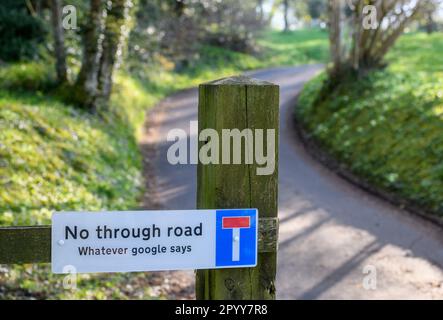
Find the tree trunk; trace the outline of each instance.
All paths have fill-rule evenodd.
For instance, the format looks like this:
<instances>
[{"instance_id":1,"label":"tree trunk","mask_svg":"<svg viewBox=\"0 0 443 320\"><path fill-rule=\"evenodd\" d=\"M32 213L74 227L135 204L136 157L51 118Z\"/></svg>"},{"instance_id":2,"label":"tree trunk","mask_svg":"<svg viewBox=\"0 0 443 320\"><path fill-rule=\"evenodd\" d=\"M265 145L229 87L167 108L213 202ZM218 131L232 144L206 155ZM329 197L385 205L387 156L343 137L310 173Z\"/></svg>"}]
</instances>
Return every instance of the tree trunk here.
<instances>
[{"instance_id":1,"label":"tree trunk","mask_svg":"<svg viewBox=\"0 0 443 320\"><path fill-rule=\"evenodd\" d=\"M103 48L103 52L100 59L98 81L98 100L97 104L100 108L106 106L109 100L112 89L114 66L115 68L122 37L123 36L122 31L125 21L126 12L127 8L126 3L127 0L112 0L112 6L108 11L104 33Z\"/></svg>"},{"instance_id":2,"label":"tree trunk","mask_svg":"<svg viewBox=\"0 0 443 320\"><path fill-rule=\"evenodd\" d=\"M356 73L360 73L360 60L362 47L363 33L362 23L363 23L361 14L363 9L363 1L358 1L355 6L355 12L353 16L352 26L353 32L353 41L351 55L351 61L352 67Z\"/></svg>"},{"instance_id":3,"label":"tree trunk","mask_svg":"<svg viewBox=\"0 0 443 320\"><path fill-rule=\"evenodd\" d=\"M429 11L427 12L426 25L426 30L427 34L430 34L436 31L436 26L433 15L434 15L434 13L433 11Z\"/></svg>"},{"instance_id":4,"label":"tree trunk","mask_svg":"<svg viewBox=\"0 0 443 320\"><path fill-rule=\"evenodd\" d=\"M283 1L284 17L284 30L285 32L289 31L290 28L289 23L289 0L285 0Z\"/></svg>"},{"instance_id":5,"label":"tree trunk","mask_svg":"<svg viewBox=\"0 0 443 320\"><path fill-rule=\"evenodd\" d=\"M330 70L331 78L332 78L339 74L342 66L342 60L341 53L342 55L341 32L341 8L340 1L336 0L329 0L328 5L329 25L330 23L329 30L330 54L333 65L332 69Z\"/></svg>"},{"instance_id":6,"label":"tree trunk","mask_svg":"<svg viewBox=\"0 0 443 320\"><path fill-rule=\"evenodd\" d=\"M263 8L264 4L264 0L258 0L258 18L261 23L264 23L264 6Z\"/></svg>"},{"instance_id":7,"label":"tree trunk","mask_svg":"<svg viewBox=\"0 0 443 320\"><path fill-rule=\"evenodd\" d=\"M51 18L53 30L54 41L54 45L56 61L56 72L58 84L61 84L67 81L67 73L66 56L64 44L64 32L62 24L62 0L51 0Z\"/></svg>"},{"instance_id":8,"label":"tree trunk","mask_svg":"<svg viewBox=\"0 0 443 320\"><path fill-rule=\"evenodd\" d=\"M102 4L101 0L90 0L90 8L87 23L84 27L83 42L83 56L81 68L76 81L76 98L77 102L90 109L94 109L98 86L98 74L101 51L101 43L100 36L102 28L102 22L103 18L102 9Z\"/></svg>"}]
</instances>

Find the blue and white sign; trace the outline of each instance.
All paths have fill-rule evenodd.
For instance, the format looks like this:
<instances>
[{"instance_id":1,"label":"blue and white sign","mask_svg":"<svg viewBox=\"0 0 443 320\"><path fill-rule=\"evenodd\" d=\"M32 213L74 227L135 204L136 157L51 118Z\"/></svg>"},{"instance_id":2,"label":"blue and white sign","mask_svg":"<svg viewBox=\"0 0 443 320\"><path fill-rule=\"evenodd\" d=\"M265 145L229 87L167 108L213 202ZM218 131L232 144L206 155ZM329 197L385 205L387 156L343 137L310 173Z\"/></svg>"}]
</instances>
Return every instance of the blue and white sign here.
<instances>
[{"instance_id":1,"label":"blue and white sign","mask_svg":"<svg viewBox=\"0 0 443 320\"><path fill-rule=\"evenodd\" d=\"M52 219L52 272L57 273L124 272L173 270L254 267L257 263L257 233L258 213L256 209L225 209L223 210L187 210L153 211L103 212L66 212L54 213Z\"/></svg>"},{"instance_id":2,"label":"blue and white sign","mask_svg":"<svg viewBox=\"0 0 443 320\"><path fill-rule=\"evenodd\" d=\"M216 215L216 267L228 267L255 266L257 262L257 210L253 209L247 209L245 210L217 210Z\"/></svg>"}]
</instances>

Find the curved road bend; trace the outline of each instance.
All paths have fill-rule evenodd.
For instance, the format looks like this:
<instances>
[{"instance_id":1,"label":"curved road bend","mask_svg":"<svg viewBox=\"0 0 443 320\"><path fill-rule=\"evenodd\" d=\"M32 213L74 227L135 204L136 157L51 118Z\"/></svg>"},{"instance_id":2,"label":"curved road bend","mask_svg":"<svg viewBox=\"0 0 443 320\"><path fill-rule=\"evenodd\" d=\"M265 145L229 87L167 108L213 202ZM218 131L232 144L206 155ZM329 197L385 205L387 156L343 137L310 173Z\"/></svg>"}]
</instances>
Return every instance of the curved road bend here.
<instances>
[{"instance_id":1,"label":"curved road bend","mask_svg":"<svg viewBox=\"0 0 443 320\"><path fill-rule=\"evenodd\" d=\"M424 298L443 299L443 233L440 228L396 208L356 188L311 159L297 140L292 123L292 112L296 96L305 82L310 79L322 68L318 64L298 67L278 68L248 73L253 77L273 82L281 86L281 126L279 195L280 241L278 258L277 295L278 299L420 299ZM169 129L180 128L189 131L189 121L197 119L198 96L196 88L171 95L149 113L146 133L144 137L143 149L151 150L145 162L149 163L149 194L145 205L151 208L156 206L166 209L195 209L196 189L196 165L171 166L165 157L170 143L165 140ZM376 290L365 289L364 282L375 278L365 278L364 270L376 276ZM187 273L188 277L193 277L193 273Z\"/></svg>"}]
</instances>

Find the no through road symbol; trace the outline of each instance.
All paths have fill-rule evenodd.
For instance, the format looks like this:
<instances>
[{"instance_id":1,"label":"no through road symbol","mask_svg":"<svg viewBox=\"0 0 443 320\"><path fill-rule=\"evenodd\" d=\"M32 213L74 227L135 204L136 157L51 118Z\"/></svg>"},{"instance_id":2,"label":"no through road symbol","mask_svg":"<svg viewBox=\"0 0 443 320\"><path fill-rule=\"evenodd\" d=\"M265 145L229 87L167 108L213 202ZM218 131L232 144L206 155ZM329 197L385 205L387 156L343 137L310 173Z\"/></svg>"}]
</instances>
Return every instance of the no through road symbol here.
<instances>
[{"instance_id":1,"label":"no through road symbol","mask_svg":"<svg viewBox=\"0 0 443 320\"><path fill-rule=\"evenodd\" d=\"M216 265L227 267L231 266L235 267L245 265L256 265L257 259L257 209L235 209L233 210L217 210L216 245Z\"/></svg>"},{"instance_id":2,"label":"no through road symbol","mask_svg":"<svg viewBox=\"0 0 443 320\"><path fill-rule=\"evenodd\" d=\"M232 261L240 261L240 229L245 228L250 228L250 216L242 216L240 217L222 217L222 225L223 229L232 229Z\"/></svg>"}]
</instances>

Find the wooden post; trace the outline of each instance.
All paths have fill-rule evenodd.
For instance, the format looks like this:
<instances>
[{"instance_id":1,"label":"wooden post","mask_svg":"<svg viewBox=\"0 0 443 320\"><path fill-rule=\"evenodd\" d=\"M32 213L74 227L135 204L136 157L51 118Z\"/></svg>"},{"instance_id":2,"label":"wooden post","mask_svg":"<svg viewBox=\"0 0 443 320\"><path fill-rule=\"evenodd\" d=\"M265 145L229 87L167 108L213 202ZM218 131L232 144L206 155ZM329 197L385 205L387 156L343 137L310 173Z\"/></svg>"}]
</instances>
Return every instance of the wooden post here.
<instances>
[{"instance_id":1,"label":"wooden post","mask_svg":"<svg viewBox=\"0 0 443 320\"><path fill-rule=\"evenodd\" d=\"M203 165L199 160L197 183L197 205L198 209L239 208L257 208L259 212L259 219L260 229L267 229L266 223L277 219L278 165L279 94L279 87L271 83L244 77L233 77L202 84L199 88L199 132L208 128L215 129L220 137L220 164L213 164ZM262 240L273 242L269 247L274 248L268 252L259 251L258 263L256 268L244 268L209 270L198 270L196 277L196 295L197 299L215 300L220 299L234 299L238 300L253 299L275 299L276 251L276 224L269 223L274 226L272 230L264 230L262 234ZM256 163L254 158L253 164L245 164L245 152L242 152L242 164L221 164L221 145L222 129L237 129L241 131L247 128L254 129L264 129L264 152L269 152L266 148L266 129L275 129L275 171L269 175L257 175L257 167L263 167ZM199 142L199 150L206 142ZM241 147L244 151L244 139Z\"/></svg>"}]
</instances>

